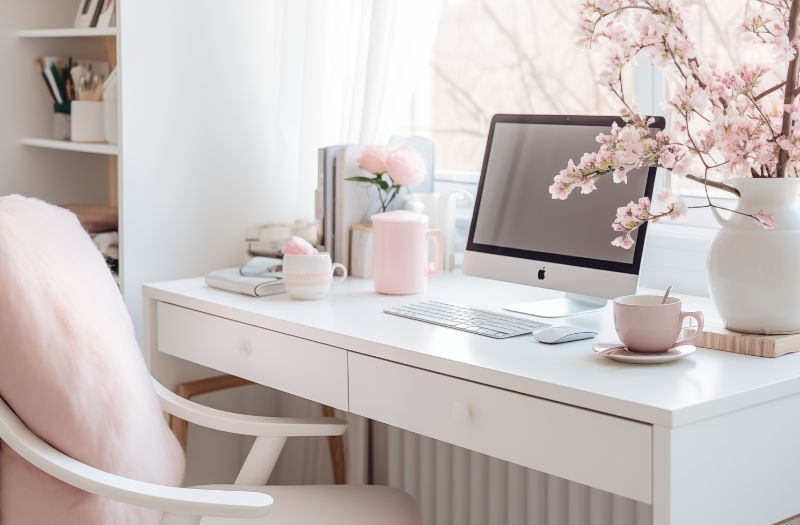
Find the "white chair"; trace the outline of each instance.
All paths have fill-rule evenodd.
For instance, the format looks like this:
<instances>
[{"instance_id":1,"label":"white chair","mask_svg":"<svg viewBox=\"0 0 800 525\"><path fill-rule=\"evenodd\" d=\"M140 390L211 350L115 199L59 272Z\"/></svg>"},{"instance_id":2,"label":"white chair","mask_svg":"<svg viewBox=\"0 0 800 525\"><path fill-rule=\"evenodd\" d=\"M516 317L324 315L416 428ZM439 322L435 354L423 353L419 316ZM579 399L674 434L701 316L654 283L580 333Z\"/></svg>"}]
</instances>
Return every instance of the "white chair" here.
<instances>
[{"instance_id":1,"label":"white chair","mask_svg":"<svg viewBox=\"0 0 800 525\"><path fill-rule=\"evenodd\" d=\"M166 512L162 525L186 525L193 524L214 525L253 524L310 525L314 524L371 525L419 525L419 512L413 499L404 493L383 487L367 486L264 486L273 468L287 437L341 435L346 429L345 422L332 418L300 419L250 416L224 412L183 399L154 381L154 385L164 411L188 421L211 429L257 437L234 484L192 488L169 487L136 481L104 472L79 462L59 452L33 434L7 405L0 398L0 439L31 464L63 482L100 496ZM274 497L280 502L270 514ZM241 522L232 518L251 518Z\"/></svg>"},{"instance_id":2,"label":"white chair","mask_svg":"<svg viewBox=\"0 0 800 525\"><path fill-rule=\"evenodd\" d=\"M191 488L170 487L136 481L102 471L77 461L61 453L34 435L0 397L0 439L31 464L59 480L96 495L135 505L159 510L165 513L162 525L269 525L420 525L420 516L416 504L410 496L390 488L371 486L314 485L310 486L265 486L287 437L341 435L347 428L342 420L331 418L302 419L261 417L229 413L194 403L178 396L154 381L154 386L164 411L188 421L211 429L257 437L234 484Z\"/></svg>"},{"instance_id":3,"label":"white chair","mask_svg":"<svg viewBox=\"0 0 800 525\"><path fill-rule=\"evenodd\" d=\"M102 258L72 213L37 200L12 196L0 197L0 276L4 285L0 300L0 326L9 333L0 332L0 371L6 382L0 402L0 441L33 466L64 483L100 497L163 512L162 525L306 525L327 524L350 525L420 525L419 512L413 499L400 491L374 486L265 486L288 436L341 436L347 428L344 422L335 418L304 419L259 417L229 413L194 403L151 381L155 395L140 406L125 397L111 400L105 386L84 383L102 377L109 385L120 384L125 396L150 396L148 378L123 302ZM256 437L234 485L184 488L137 481L94 468L62 452L57 446L108 465L123 464L126 472L150 473L153 479L169 480L177 476L178 465L164 464L165 469L133 469L123 463L96 459L108 450L93 456L73 443L81 440L81 424L85 424L87 442L97 447L104 442L102 420L114 426L105 445L134 443L143 438L141 423L164 424L158 437L169 438L166 421L160 421L155 399L159 399L161 409L181 419L216 430ZM9 521L35 519L37 507L47 511L48 521L63 512L64 521L112 515L119 509L123 520L139 513L124 514L124 506L112 506L114 511L89 504L71 515L72 490L58 500L58 483L40 474L22 480L19 457L3 454L11 468L3 471L3 496L15 497L0 519L6 525L32 525ZM163 443L164 450L143 448L131 451L130 460L172 461L179 447L176 443ZM64 428L64 437L35 418L45 413L44 407L62 409L72 425ZM59 396L53 399L35 398L38 403L24 404L38 394L36 388L23 389L41 377L42 396ZM108 413L130 418L137 425L114 424ZM73 362L87 364L70 371L48 366ZM117 346L119 359L102 360ZM140 409L149 419L121 411ZM15 372L28 381L23 385L14 382ZM77 403L61 403L73 392ZM9 322L26 326L15 332ZM20 494L30 494L29 501L20 501ZM148 446L161 446L156 438ZM37 480L43 492L35 493ZM64 388L45 388L60 383ZM41 439L31 428L52 442ZM45 364L49 351L53 358ZM30 354L32 360L19 359Z\"/></svg>"}]
</instances>

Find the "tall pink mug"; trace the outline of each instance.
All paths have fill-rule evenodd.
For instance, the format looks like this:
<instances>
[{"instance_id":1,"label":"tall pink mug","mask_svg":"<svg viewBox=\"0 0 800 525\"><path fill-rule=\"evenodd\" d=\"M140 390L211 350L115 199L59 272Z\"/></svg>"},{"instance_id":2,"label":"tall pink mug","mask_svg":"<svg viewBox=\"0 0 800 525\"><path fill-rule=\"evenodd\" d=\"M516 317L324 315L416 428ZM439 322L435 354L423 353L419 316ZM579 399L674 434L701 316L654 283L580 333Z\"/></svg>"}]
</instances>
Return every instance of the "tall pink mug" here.
<instances>
[{"instance_id":1,"label":"tall pink mug","mask_svg":"<svg viewBox=\"0 0 800 525\"><path fill-rule=\"evenodd\" d=\"M440 230L428 228L428 216L404 210L397 210L372 216L373 230L373 273L375 289L378 293L400 295L420 293L426 291L428 278L442 273L443 265L443 236ZM429 250L432 243L434 248L432 262Z\"/></svg>"},{"instance_id":2,"label":"tall pink mug","mask_svg":"<svg viewBox=\"0 0 800 525\"><path fill-rule=\"evenodd\" d=\"M668 297L665 304L662 304L663 297L654 295L630 295L616 298L613 305L614 309L614 322L618 337L629 350L652 353L663 352L673 347L691 343L703 329L704 321L702 312L683 312L680 299L673 297ZM689 337L677 341L681 331L683 320L688 317L694 318L697 322L697 330Z\"/></svg>"}]
</instances>

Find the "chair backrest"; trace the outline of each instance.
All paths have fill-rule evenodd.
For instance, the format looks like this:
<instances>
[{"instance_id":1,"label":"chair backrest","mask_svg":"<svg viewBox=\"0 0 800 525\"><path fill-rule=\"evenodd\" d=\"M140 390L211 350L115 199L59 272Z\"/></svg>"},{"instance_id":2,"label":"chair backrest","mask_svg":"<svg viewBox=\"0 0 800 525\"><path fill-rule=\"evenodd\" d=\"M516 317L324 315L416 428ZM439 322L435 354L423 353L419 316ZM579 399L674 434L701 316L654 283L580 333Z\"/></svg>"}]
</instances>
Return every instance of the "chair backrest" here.
<instances>
[{"instance_id":1,"label":"chair backrest","mask_svg":"<svg viewBox=\"0 0 800 525\"><path fill-rule=\"evenodd\" d=\"M183 471L183 453L166 425L119 290L98 250L72 213L38 200L9 195L0 199L0 373L0 395L30 431L64 454L101 470L143 481L179 486ZM64 525L92 523L138 524L153 525L160 521L160 514L99 498L67 485L39 471L4 445L0 445L0 506L5 523L58 523Z\"/></svg>"}]
</instances>

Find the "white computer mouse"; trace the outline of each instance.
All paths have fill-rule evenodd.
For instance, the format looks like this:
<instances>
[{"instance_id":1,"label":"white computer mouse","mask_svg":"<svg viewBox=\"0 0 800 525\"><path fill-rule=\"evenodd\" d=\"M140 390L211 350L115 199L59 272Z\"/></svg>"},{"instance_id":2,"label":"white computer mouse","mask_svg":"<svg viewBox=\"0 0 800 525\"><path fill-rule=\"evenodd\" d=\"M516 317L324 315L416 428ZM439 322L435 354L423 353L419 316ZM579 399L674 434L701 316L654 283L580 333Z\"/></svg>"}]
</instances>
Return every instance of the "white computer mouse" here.
<instances>
[{"instance_id":1,"label":"white computer mouse","mask_svg":"<svg viewBox=\"0 0 800 525\"><path fill-rule=\"evenodd\" d=\"M535 339L540 342L548 344L556 344L592 338L598 333L584 328L569 326L554 326L537 331L533 334Z\"/></svg>"}]
</instances>

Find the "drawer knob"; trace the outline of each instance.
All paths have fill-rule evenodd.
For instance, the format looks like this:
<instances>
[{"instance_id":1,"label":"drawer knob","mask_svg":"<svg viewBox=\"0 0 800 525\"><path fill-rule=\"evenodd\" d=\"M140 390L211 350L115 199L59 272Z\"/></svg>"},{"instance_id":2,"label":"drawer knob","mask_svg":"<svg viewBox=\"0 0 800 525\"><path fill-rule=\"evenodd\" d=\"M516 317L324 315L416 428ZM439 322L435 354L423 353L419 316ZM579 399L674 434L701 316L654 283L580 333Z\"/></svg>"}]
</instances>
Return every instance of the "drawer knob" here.
<instances>
[{"instance_id":1,"label":"drawer knob","mask_svg":"<svg viewBox=\"0 0 800 525\"><path fill-rule=\"evenodd\" d=\"M252 346L250 342L245 342L242 346L238 348L239 352L244 354L249 355L252 353Z\"/></svg>"},{"instance_id":2,"label":"drawer knob","mask_svg":"<svg viewBox=\"0 0 800 525\"><path fill-rule=\"evenodd\" d=\"M451 409L451 413L454 420L461 422L465 422L469 420L471 415L471 411L468 405L462 402L453 402Z\"/></svg>"}]
</instances>

